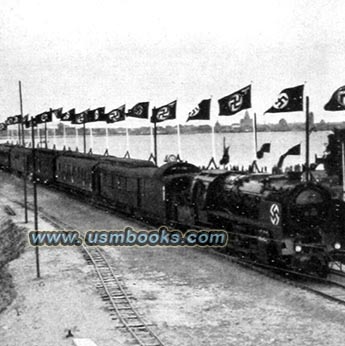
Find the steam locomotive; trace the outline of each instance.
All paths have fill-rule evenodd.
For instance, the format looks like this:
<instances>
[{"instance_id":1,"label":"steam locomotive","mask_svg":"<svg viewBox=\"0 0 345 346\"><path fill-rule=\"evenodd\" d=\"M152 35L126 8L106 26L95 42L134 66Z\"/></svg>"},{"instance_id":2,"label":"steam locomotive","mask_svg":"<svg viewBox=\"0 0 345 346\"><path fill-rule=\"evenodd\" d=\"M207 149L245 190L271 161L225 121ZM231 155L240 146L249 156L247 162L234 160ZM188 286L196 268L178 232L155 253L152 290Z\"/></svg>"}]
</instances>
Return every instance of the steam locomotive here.
<instances>
[{"instance_id":1,"label":"steam locomotive","mask_svg":"<svg viewBox=\"0 0 345 346\"><path fill-rule=\"evenodd\" d=\"M160 225L164 224L185 229L193 227L222 228L227 230L229 238L226 250L231 251L241 256L247 256L263 263L272 263L323 276L327 275L329 262L344 246L345 204L340 200L336 199L328 189L318 184L310 182L302 182L298 174L282 175L274 175L221 170L211 170L201 171L198 167L186 162L171 162L157 168L151 161L120 158L112 156L91 155L68 151L61 151L35 148L36 167L35 176L42 183L54 185L78 195L83 195L108 207ZM0 167L20 175L33 171L32 150L22 147L2 144L0 148Z\"/></svg>"},{"instance_id":2,"label":"steam locomotive","mask_svg":"<svg viewBox=\"0 0 345 346\"><path fill-rule=\"evenodd\" d=\"M272 263L323 276L327 275L329 262L344 245L345 205L341 200L334 198L331 191L321 185L310 182L302 182L300 174L291 172L286 175L254 174L245 174L237 172L221 171L202 172L194 178L192 187L196 221L203 223L208 222L214 226L227 228L229 236L228 246L238 254L252 257L264 263Z\"/></svg>"}]
</instances>

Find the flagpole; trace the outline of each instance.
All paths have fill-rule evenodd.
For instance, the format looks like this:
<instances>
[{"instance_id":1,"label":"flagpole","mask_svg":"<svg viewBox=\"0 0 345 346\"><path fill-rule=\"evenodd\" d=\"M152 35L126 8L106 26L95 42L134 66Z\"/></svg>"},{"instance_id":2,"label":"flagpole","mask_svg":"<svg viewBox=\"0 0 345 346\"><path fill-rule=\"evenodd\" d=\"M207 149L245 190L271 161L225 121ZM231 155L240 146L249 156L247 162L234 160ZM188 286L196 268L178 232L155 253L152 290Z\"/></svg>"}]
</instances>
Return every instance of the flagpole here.
<instances>
[{"instance_id":1,"label":"flagpole","mask_svg":"<svg viewBox=\"0 0 345 346\"><path fill-rule=\"evenodd\" d=\"M48 146L48 138L47 140L48 136L47 131L48 131L47 127L47 123L45 121L44 125L45 125L44 131L45 137L45 147L47 150Z\"/></svg>"},{"instance_id":2,"label":"flagpole","mask_svg":"<svg viewBox=\"0 0 345 346\"><path fill-rule=\"evenodd\" d=\"M19 122L18 124L18 128L17 132L18 142L19 146L21 143L21 139L20 128L21 126Z\"/></svg>"},{"instance_id":3,"label":"flagpole","mask_svg":"<svg viewBox=\"0 0 345 346\"><path fill-rule=\"evenodd\" d=\"M106 141L106 150L109 150L109 142L108 133L108 129L107 125L105 129Z\"/></svg>"},{"instance_id":4,"label":"flagpole","mask_svg":"<svg viewBox=\"0 0 345 346\"><path fill-rule=\"evenodd\" d=\"M85 155L86 152L86 133L85 122L83 122L83 149Z\"/></svg>"},{"instance_id":5,"label":"flagpole","mask_svg":"<svg viewBox=\"0 0 345 346\"><path fill-rule=\"evenodd\" d=\"M154 151L154 145L153 130L151 123L150 125L150 148L151 146L150 151L150 153L153 153Z\"/></svg>"},{"instance_id":6,"label":"flagpole","mask_svg":"<svg viewBox=\"0 0 345 346\"><path fill-rule=\"evenodd\" d=\"M126 152L129 153L129 133L127 123L126 121Z\"/></svg>"},{"instance_id":7,"label":"flagpole","mask_svg":"<svg viewBox=\"0 0 345 346\"><path fill-rule=\"evenodd\" d=\"M178 154L181 159L181 142L180 129L180 125L178 122L177 127L177 131L178 147Z\"/></svg>"},{"instance_id":8,"label":"flagpole","mask_svg":"<svg viewBox=\"0 0 345 346\"><path fill-rule=\"evenodd\" d=\"M157 126L156 119L157 118L153 117L154 131L153 130L154 140L154 154L155 162L156 166L158 166L157 145ZM152 111L154 115L156 107L155 109L155 106Z\"/></svg>"},{"instance_id":9,"label":"flagpole","mask_svg":"<svg viewBox=\"0 0 345 346\"><path fill-rule=\"evenodd\" d=\"M65 125L63 122L63 144L65 148L66 146L66 132Z\"/></svg>"},{"instance_id":10,"label":"flagpole","mask_svg":"<svg viewBox=\"0 0 345 346\"><path fill-rule=\"evenodd\" d=\"M20 102L21 118L21 122L22 138L22 145L25 146L25 137L24 132L23 115L23 109L22 98L22 94L21 81L19 81L19 92Z\"/></svg>"},{"instance_id":11,"label":"flagpole","mask_svg":"<svg viewBox=\"0 0 345 346\"><path fill-rule=\"evenodd\" d=\"M56 129L54 126L53 138L54 136L54 145L56 148L57 142L56 133Z\"/></svg>"},{"instance_id":12,"label":"flagpole","mask_svg":"<svg viewBox=\"0 0 345 346\"><path fill-rule=\"evenodd\" d=\"M342 197L344 202L345 200L345 155L344 140L341 145L342 149L342 189L343 195Z\"/></svg>"},{"instance_id":13,"label":"flagpole","mask_svg":"<svg viewBox=\"0 0 345 346\"><path fill-rule=\"evenodd\" d=\"M32 178L33 186L34 208L34 227L36 235L36 238L38 235L38 218L37 197L37 191L36 170L36 163L35 156L36 152L35 145L34 121L33 117L32 116L31 119L32 141L32 161L33 165ZM39 246L35 246L36 264L36 268L37 278L40 278L40 273L39 252Z\"/></svg>"},{"instance_id":14,"label":"flagpole","mask_svg":"<svg viewBox=\"0 0 345 346\"><path fill-rule=\"evenodd\" d=\"M89 128L90 136L90 148L92 151L94 146L93 143L94 145L93 140L93 132L92 127Z\"/></svg>"},{"instance_id":15,"label":"flagpole","mask_svg":"<svg viewBox=\"0 0 345 346\"><path fill-rule=\"evenodd\" d=\"M24 171L23 179L24 187L24 215L25 223L28 223L28 218L27 199L27 167L25 164ZM22 96L21 81L19 81L19 93L20 105L21 119L22 139L22 144L24 148L25 146L24 125L23 122L23 107Z\"/></svg>"},{"instance_id":16,"label":"flagpole","mask_svg":"<svg viewBox=\"0 0 345 346\"><path fill-rule=\"evenodd\" d=\"M256 160L257 156L257 125L256 114L254 111L253 118L253 133L254 149L254 161Z\"/></svg>"},{"instance_id":17,"label":"flagpole","mask_svg":"<svg viewBox=\"0 0 345 346\"><path fill-rule=\"evenodd\" d=\"M310 146L309 139L309 98L310 97L306 96L306 124L305 128L306 142L306 146L305 151L306 149L306 155L305 160L306 158L305 165L306 179L307 183L310 179L309 162L309 144Z\"/></svg>"},{"instance_id":18,"label":"flagpole","mask_svg":"<svg viewBox=\"0 0 345 346\"><path fill-rule=\"evenodd\" d=\"M211 124L211 133L212 149L212 158L214 158L215 163L216 161L216 156L215 139L215 124L214 122L212 126Z\"/></svg>"},{"instance_id":19,"label":"flagpole","mask_svg":"<svg viewBox=\"0 0 345 346\"><path fill-rule=\"evenodd\" d=\"M77 125L75 128L75 137L76 143L76 147L77 149L79 145L78 130Z\"/></svg>"}]
</instances>

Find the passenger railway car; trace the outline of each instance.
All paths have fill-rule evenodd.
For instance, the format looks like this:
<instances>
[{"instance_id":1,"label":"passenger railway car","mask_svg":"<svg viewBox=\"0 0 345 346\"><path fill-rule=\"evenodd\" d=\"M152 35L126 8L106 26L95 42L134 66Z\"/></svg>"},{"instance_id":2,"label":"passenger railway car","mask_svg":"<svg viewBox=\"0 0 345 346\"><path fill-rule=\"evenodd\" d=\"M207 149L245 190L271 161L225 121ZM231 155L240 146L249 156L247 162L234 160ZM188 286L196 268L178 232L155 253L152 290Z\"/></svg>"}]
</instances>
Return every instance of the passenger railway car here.
<instances>
[{"instance_id":1,"label":"passenger railway car","mask_svg":"<svg viewBox=\"0 0 345 346\"><path fill-rule=\"evenodd\" d=\"M178 215L179 209L185 204L178 202L190 193L189 192L194 174L199 172L199 168L191 164L179 162L165 164L163 167L138 167L126 168L105 163L101 163L95 167L95 176L99 178L96 190L99 196L113 207L119 208L128 213L149 219L159 221L164 223L169 222L178 221L182 222L182 214Z\"/></svg>"},{"instance_id":2,"label":"passenger railway car","mask_svg":"<svg viewBox=\"0 0 345 346\"><path fill-rule=\"evenodd\" d=\"M49 183L50 184L55 181L56 161L57 157L61 152L54 150L46 149L42 148L38 148L35 150L36 164L36 177L38 181L45 184ZM30 160L32 160L32 156L31 154Z\"/></svg>"},{"instance_id":3,"label":"passenger railway car","mask_svg":"<svg viewBox=\"0 0 345 346\"><path fill-rule=\"evenodd\" d=\"M56 182L62 186L67 187L74 191L78 191L88 195L91 195L96 190L96 186L100 186L99 177L95 174L95 170L98 164L103 163L108 166L118 166L123 168L140 167L154 167L153 163L149 161L143 160L119 158L118 157L110 156L93 155L67 151L69 152L61 152L56 159Z\"/></svg>"},{"instance_id":4,"label":"passenger railway car","mask_svg":"<svg viewBox=\"0 0 345 346\"><path fill-rule=\"evenodd\" d=\"M11 170L15 173L19 175L23 175L25 171L28 172L32 172L32 150L28 148L26 148L19 146L13 146L10 152L10 160Z\"/></svg>"},{"instance_id":5,"label":"passenger railway car","mask_svg":"<svg viewBox=\"0 0 345 346\"><path fill-rule=\"evenodd\" d=\"M0 168L6 170L10 168L10 161L11 155L10 157L11 148L13 148L9 145L5 144L0 144Z\"/></svg>"},{"instance_id":6,"label":"passenger railway car","mask_svg":"<svg viewBox=\"0 0 345 346\"><path fill-rule=\"evenodd\" d=\"M65 153L67 154L58 155L56 159L56 171L55 175L56 183L63 187L68 188L72 191L77 191L91 196L93 189L93 167L98 163L97 159L93 156L82 155L77 153Z\"/></svg>"}]
</instances>

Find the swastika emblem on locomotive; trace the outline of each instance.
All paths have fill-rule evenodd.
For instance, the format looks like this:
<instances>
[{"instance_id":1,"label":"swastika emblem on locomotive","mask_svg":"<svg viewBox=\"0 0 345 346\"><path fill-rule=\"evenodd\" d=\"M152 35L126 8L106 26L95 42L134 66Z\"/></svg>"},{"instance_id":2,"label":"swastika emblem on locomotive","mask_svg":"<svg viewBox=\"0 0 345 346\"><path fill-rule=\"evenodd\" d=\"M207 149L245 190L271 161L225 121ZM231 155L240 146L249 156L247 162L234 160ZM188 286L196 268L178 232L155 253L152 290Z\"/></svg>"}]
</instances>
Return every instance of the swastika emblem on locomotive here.
<instances>
[{"instance_id":1,"label":"swastika emblem on locomotive","mask_svg":"<svg viewBox=\"0 0 345 346\"><path fill-rule=\"evenodd\" d=\"M280 221L280 209L278 205L274 203L274 204L271 205L270 210L270 219L272 224L274 225L278 225Z\"/></svg>"}]
</instances>

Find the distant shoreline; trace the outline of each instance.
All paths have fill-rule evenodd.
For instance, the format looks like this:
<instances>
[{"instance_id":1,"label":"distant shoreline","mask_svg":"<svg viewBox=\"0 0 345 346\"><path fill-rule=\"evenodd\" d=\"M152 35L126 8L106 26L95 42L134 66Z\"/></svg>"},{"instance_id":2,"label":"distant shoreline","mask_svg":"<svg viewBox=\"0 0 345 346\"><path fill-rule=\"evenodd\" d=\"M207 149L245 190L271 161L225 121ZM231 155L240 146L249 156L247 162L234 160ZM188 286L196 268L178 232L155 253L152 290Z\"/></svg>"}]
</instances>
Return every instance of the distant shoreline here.
<instances>
[{"instance_id":1,"label":"distant shoreline","mask_svg":"<svg viewBox=\"0 0 345 346\"><path fill-rule=\"evenodd\" d=\"M212 132L211 125L194 126L191 128L180 124L180 135L194 135L207 133L208 134ZM55 128L55 135L52 128L48 128L48 135L59 137L64 136L64 132L66 137L72 137L76 135L76 131L74 127L70 127L67 125L64 130L61 127ZM334 128L340 129L345 128L345 123L338 123L336 124L316 124L311 127L311 132L329 132L334 130ZM304 126L297 126L293 128L286 129L282 129L278 127L274 128L267 128L267 126L258 125L257 132L304 132L305 130ZM215 134L238 133L253 133L253 128L241 129L230 129L229 126L221 126L219 127L215 126ZM130 136L151 136L150 127L140 127L138 128L127 129ZM158 126L157 131L158 135L176 135L177 131L177 126L172 126L162 127ZM120 127L118 128L108 128L108 136L126 136L126 128ZM106 129L103 126L98 128L92 128L92 135L98 137L105 136ZM17 128L11 130L11 136L12 138L17 136ZM0 134L0 139L7 139L7 134L5 131ZM78 130L78 135L83 135L83 128L79 127ZM31 130L25 130L25 136L31 136ZM86 135L90 135L90 127L86 127ZM44 132L43 127L39 129L42 136Z\"/></svg>"}]
</instances>

